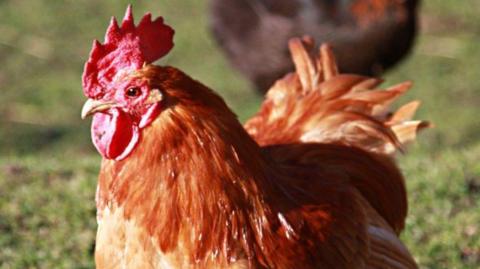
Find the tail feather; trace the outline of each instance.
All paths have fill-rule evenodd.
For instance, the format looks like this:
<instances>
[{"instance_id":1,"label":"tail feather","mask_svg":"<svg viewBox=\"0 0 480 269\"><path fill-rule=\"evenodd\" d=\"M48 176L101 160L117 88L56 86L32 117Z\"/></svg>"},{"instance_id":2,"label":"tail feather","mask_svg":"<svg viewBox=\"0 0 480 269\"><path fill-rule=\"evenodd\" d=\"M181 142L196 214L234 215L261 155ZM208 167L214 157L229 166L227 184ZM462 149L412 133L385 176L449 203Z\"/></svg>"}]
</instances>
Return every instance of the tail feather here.
<instances>
[{"instance_id":1,"label":"tail feather","mask_svg":"<svg viewBox=\"0 0 480 269\"><path fill-rule=\"evenodd\" d=\"M295 66L296 72L287 75L276 83L268 92L259 112L245 124L245 128L260 145L267 145L304 142L334 143L355 146L371 152L390 154L402 149L402 145L415 139L417 132L429 126L428 122L411 120L419 104L417 100L400 107L397 111L392 113L389 107L395 100L409 90L411 83L405 82L383 90L377 88L383 81L379 79L347 74L339 74L337 65L331 49L328 45L321 45L318 56L311 52L314 50L313 40L307 36L302 39L291 39L289 46Z\"/></svg>"}]
</instances>

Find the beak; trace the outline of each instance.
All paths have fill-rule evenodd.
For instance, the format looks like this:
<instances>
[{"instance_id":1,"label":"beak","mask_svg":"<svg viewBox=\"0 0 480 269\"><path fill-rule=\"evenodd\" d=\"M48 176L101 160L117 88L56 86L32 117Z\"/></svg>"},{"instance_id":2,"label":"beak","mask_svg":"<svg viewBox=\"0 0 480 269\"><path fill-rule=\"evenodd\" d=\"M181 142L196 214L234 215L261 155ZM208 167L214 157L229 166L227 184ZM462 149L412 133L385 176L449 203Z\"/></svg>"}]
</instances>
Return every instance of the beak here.
<instances>
[{"instance_id":1,"label":"beak","mask_svg":"<svg viewBox=\"0 0 480 269\"><path fill-rule=\"evenodd\" d=\"M91 99L88 99L85 103L82 108L81 114L81 118L84 119L89 116L94 114L94 113L106 110L117 105L116 104L115 102L104 101Z\"/></svg>"}]
</instances>

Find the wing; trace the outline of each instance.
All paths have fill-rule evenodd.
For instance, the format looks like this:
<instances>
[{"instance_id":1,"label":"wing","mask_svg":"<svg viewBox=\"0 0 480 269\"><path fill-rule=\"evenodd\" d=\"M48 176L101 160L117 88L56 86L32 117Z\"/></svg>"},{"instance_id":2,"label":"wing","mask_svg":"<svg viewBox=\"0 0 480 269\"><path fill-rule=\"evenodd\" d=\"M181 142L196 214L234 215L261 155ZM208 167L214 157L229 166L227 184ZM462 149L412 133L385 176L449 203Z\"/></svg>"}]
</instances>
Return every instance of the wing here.
<instances>
[{"instance_id":1,"label":"wing","mask_svg":"<svg viewBox=\"0 0 480 269\"><path fill-rule=\"evenodd\" d=\"M363 206L365 210L367 218L367 225L366 229L370 247L369 252L369 256L366 262L366 268L380 268L403 269L413 269L418 267L415 261L405 246L400 240L397 235L383 219L379 216L377 212L370 207L367 201L362 200Z\"/></svg>"},{"instance_id":2,"label":"wing","mask_svg":"<svg viewBox=\"0 0 480 269\"><path fill-rule=\"evenodd\" d=\"M322 246L315 246L319 253L319 260L330 268L416 268L416 263L397 236L403 228L407 210L406 193L403 178L396 167L388 157L366 152L357 148L338 145L313 143L315 144L295 144L270 146L265 148L265 153L272 157L282 167L289 167L291 176L287 185L293 201L300 199L300 204L307 205L315 204L315 207L303 206L298 208L311 233L303 236L316 238ZM315 203L308 202L309 197L314 197ZM291 220L296 218L289 216Z\"/></svg>"},{"instance_id":3,"label":"wing","mask_svg":"<svg viewBox=\"0 0 480 269\"><path fill-rule=\"evenodd\" d=\"M378 154L369 153L357 148L339 145L329 144L318 144L296 144L272 146L265 148L267 154L277 161L279 164L296 167L311 167L312 170L325 171L329 171L335 175L333 177L344 178L348 185L353 187L360 192L363 198L367 200L372 207L381 215L398 235L403 228L408 208L406 191L403 177L398 169L390 159Z\"/></svg>"},{"instance_id":4,"label":"wing","mask_svg":"<svg viewBox=\"0 0 480 269\"><path fill-rule=\"evenodd\" d=\"M369 252L369 256L366 262L366 268L380 268L403 269L409 269L418 268L417 264L407 249L387 223L379 216L377 212L370 207L367 201L363 200L363 205L366 212L367 220L367 225L366 229L370 247Z\"/></svg>"}]
</instances>

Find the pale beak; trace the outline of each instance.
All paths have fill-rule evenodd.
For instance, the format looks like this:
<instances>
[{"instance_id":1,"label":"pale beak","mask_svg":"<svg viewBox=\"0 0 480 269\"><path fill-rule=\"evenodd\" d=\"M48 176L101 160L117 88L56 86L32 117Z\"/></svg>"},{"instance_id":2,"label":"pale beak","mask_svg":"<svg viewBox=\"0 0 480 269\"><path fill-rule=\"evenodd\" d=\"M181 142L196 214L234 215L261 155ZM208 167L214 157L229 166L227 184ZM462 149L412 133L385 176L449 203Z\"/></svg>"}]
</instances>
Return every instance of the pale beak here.
<instances>
[{"instance_id":1,"label":"pale beak","mask_svg":"<svg viewBox=\"0 0 480 269\"><path fill-rule=\"evenodd\" d=\"M94 113L106 110L112 107L116 106L116 103L111 101L104 101L100 100L88 99L85 103L82 108L81 114L81 118L84 119L89 116L94 114Z\"/></svg>"}]
</instances>

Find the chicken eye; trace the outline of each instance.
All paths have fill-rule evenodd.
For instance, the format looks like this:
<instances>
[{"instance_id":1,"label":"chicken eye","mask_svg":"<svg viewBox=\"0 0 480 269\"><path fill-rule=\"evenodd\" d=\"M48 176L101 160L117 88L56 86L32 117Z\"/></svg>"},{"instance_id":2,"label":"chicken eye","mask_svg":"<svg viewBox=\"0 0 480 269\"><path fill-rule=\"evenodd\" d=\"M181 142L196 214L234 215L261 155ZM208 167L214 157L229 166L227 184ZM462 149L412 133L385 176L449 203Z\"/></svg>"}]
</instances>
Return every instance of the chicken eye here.
<instances>
[{"instance_id":1,"label":"chicken eye","mask_svg":"<svg viewBox=\"0 0 480 269\"><path fill-rule=\"evenodd\" d=\"M130 97L134 98L132 97L137 97L141 94L141 90L139 88L133 87L135 88L130 88L126 90L125 95L126 93L126 96Z\"/></svg>"}]
</instances>

